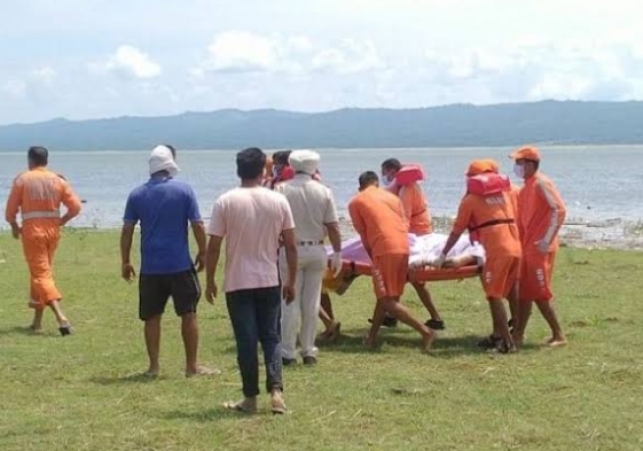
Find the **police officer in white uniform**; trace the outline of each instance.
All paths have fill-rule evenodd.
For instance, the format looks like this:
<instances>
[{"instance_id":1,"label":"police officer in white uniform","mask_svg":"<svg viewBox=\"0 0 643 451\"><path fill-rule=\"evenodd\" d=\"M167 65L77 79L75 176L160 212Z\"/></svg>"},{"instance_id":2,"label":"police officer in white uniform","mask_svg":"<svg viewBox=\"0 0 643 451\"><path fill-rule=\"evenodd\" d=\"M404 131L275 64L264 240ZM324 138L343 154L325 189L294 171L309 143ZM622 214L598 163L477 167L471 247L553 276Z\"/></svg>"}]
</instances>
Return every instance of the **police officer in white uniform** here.
<instances>
[{"instance_id":1,"label":"police officer in white uniform","mask_svg":"<svg viewBox=\"0 0 643 451\"><path fill-rule=\"evenodd\" d=\"M278 184L274 190L286 196L290 204L295 224L295 231L298 248L298 270L294 301L290 305L282 304L282 361L285 366L295 363L297 338L299 338L304 365L312 365L316 364L317 350L315 346L316 328L320 305L320 299L323 276L329 261L324 246L324 239L327 233L335 254L330 258L331 270L337 275L341 270L341 239L336 208L332 190L313 178L318 168L320 157L318 153L310 150L296 150L290 154L289 163L295 172L294 179ZM280 255L280 267L284 275L287 268L283 249Z\"/></svg>"}]
</instances>

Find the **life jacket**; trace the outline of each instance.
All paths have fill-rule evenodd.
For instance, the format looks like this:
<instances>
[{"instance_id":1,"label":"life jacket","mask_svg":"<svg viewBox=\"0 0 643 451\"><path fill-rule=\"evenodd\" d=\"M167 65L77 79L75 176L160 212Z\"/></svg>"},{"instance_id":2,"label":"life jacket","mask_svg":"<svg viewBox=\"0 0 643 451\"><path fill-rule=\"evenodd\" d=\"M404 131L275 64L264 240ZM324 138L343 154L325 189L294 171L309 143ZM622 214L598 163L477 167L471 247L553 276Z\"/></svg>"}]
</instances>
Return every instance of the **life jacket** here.
<instances>
[{"instance_id":1,"label":"life jacket","mask_svg":"<svg viewBox=\"0 0 643 451\"><path fill-rule=\"evenodd\" d=\"M394 182L398 187L408 185L420 181L424 180L426 177L424 172L422 168L419 164L409 164L403 166L396 174Z\"/></svg>"},{"instance_id":2,"label":"life jacket","mask_svg":"<svg viewBox=\"0 0 643 451\"><path fill-rule=\"evenodd\" d=\"M502 192L509 191L511 188L511 183L509 177L503 174L491 173L485 173L467 178L467 192L473 194L484 196L498 195Z\"/></svg>"},{"instance_id":3,"label":"life jacket","mask_svg":"<svg viewBox=\"0 0 643 451\"><path fill-rule=\"evenodd\" d=\"M497 196L504 192L509 192L511 189L511 183L509 177L503 174L491 173L485 173L467 178L467 193L486 197ZM515 218L500 218L487 221L481 224L471 225L468 228L471 244L479 240L479 230L483 228L504 224L515 224Z\"/></svg>"}]
</instances>

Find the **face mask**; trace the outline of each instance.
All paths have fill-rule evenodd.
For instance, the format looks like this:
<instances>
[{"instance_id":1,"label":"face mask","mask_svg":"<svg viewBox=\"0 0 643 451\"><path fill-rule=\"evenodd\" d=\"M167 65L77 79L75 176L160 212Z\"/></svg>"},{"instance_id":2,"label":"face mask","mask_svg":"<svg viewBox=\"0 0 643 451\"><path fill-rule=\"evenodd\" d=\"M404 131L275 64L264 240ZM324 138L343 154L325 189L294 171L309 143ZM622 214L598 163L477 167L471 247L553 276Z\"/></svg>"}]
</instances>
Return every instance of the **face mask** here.
<instances>
[{"instance_id":1,"label":"face mask","mask_svg":"<svg viewBox=\"0 0 643 451\"><path fill-rule=\"evenodd\" d=\"M518 177L522 179L525 175L525 169L523 165L514 164L514 174Z\"/></svg>"}]
</instances>

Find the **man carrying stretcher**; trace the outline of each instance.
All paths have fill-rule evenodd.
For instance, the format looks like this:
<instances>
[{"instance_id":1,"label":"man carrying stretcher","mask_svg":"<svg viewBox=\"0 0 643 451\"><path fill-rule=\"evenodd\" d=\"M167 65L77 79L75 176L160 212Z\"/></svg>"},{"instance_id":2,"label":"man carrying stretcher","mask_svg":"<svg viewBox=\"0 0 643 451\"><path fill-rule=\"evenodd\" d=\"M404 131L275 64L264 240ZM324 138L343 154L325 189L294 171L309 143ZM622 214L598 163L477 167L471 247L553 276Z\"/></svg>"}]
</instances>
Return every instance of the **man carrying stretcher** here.
<instances>
[{"instance_id":1,"label":"man carrying stretcher","mask_svg":"<svg viewBox=\"0 0 643 451\"><path fill-rule=\"evenodd\" d=\"M468 229L472 240L480 242L484 248L486 257L482 280L485 293L490 307L493 324L494 336L501 338L496 343L495 351L502 353L511 353L517 351L508 326L506 313L502 300L509 296L519 277L522 252L516 220L516 198L511 193L511 184L506 176L494 173L494 163L487 160L478 160L471 163L467 172L467 193L461 201L458 212L452 231L436 264L437 268L443 265L448 253L464 231Z\"/></svg>"},{"instance_id":2,"label":"man carrying stretcher","mask_svg":"<svg viewBox=\"0 0 643 451\"><path fill-rule=\"evenodd\" d=\"M401 161L391 158L384 161L381 165L381 172L383 177L388 183L388 190L397 195L402 203L405 219L407 223L409 233L419 236L423 236L433 233L433 227L427 199L422 187L417 181L405 184L399 183L398 178L403 168ZM415 281L411 283L421 301L429 313L431 317L425 324L433 330L443 330L445 326L424 282Z\"/></svg>"},{"instance_id":3,"label":"man carrying stretcher","mask_svg":"<svg viewBox=\"0 0 643 451\"><path fill-rule=\"evenodd\" d=\"M377 174L369 170L359 176L359 193L349 203L348 209L354 227L360 236L365 249L372 262L372 278L377 301L370 331L366 339L366 346L374 347L377 334L387 312L392 316L413 328L420 333L423 339L423 350L429 351L436 335L425 325L418 321L400 301L407 280L409 255L408 230L404 217L401 201L394 195L380 188Z\"/></svg>"}]
</instances>

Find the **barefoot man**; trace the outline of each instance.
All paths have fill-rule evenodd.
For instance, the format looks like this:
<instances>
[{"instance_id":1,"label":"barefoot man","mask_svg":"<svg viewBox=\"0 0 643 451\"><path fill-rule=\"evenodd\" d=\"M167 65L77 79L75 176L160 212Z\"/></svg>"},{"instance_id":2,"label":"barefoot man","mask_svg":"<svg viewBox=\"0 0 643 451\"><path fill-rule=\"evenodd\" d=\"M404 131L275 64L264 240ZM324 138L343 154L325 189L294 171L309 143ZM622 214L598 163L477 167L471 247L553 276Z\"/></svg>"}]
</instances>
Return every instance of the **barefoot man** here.
<instances>
[{"instance_id":1,"label":"barefoot man","mask_svg":"<svg viewBox=\"0 0 643 451\"><path fill-rule=\"evenodd\" d=\"M507 185L506 190L486 195L467 193L461 201L452 231L439 257L439 262L444 262L448 253L457 242L463 232L468 229L472 235L484 248L486 256L482 279L484 289L490 308L493 324L494 335L499 334L495 347L496 351L503 353L510 353L516 350L509 330L506 313L502 300L510 295L518 279L521 260L521 247L516 220L515 204L512 197L511 188ZM494 172L488 161L472 161L467 172L467 177L474 177L487 172Z\"/></svg>"},{"instance_id":2,"label":"barefoot man","mask_svg":"<svg viewBox=\"0 0 643 451\"><path fill-rule=\"evenodd\" d=\"M290 206L286 197L261 186L267 156L258 148L248 148L238 153L236 158L237 174L241 181L240 186L225 193L216 200L208 230L209 239L206 263L206 297L211 304L218 293L215 277L223 240L226 239L224 287L226 302L237 346L237 360L241 375L244 400L227 403L226 408L239 412L252 413L256 412L259 387L258 341L262 346L266 371L266 389L270 395L272 413L282 414L287 410L283 398L281 334L280 330L282 293L287 305L294 299L298 265L295 226ZM283 240L288 271L281 291L278 269L278 252L281 236Z\"/></svg>"},{"instance_id":3,"label":"barefoot man","mask_svg":"<svg viewBox=\"0 0 643 451\"><path fill-rule=\"evenodd\" d=\"M48 150L43 147L31 147L28 152L28 171L21 174L15 179L6 206L6 221L10 224L14 238L19 240L22 236L23 251L28 265L31 278L30 299L29 306L35 310L31 330L37 333L42 330L42 319L44 310L48 305L54 313L59 326L59 331L63 336L71 334L71 326L60 306L62 295L58 289L53 277L53 260L61 235L61 228L80 213L81 202L63 177L48 170ZM67 208L66 214L61 217L60 210L61 203ZM16 222L19 211L22 218L22 227Z\"/></svg>"},{"instance_id":4,"label":"barefoot man","mask_svg":"<svg viewBox=\"0 0 643 451\"><path fill-rule=\"evenodd\" d=\"M519 287L519 320L514 329L516 343L519 347L524 339L524 335L531 313L533 301L535 302L540 312L547 322L553 335L547 344L552 347L562 346L566 344L566 340L553 307L553 295L551 287L551 280L556 253L559 247L558 232L565 220L566 208L563 200L552 181L539 171L541 156L539 150L534 147L524 147L512 153L510 157L515 160L514 170L517 176L524 179L525 183L519 194L518 201L518 224L520 231L523 254L523 262Z\"/></svg>"},{"instance_id":5,"label":"barefoot man","mask_svg":"<svg viewBox=\"0 0 643 451\"><path fill-rule=\"evenodd\" d=\"M369 170L359 176L359 193L350 202L348 207L353 226L360 236L364 247L372 262L372 279L377 300L371 328L366 341L367 347L375 347L377 334L387 313L415 329L423 337L423 350L428 352L434 339L434 333L426 326L413 317L410 312L400 301L408 275L408 264L409 254L408 231L401 202L396 196L380 188L377 174Z\"/></svg>"},{"instance_id":6,"label":"barefoot man","mask_svg":"<svg viewBox=\"0 0 643 451\"><path fill-rule=\"evenodd\" d=\"M219 371L197 365L198 329L196 312L201 293L197 275L204 267L206 240L205 229L194 192L190 186L174 178L180 170L175 162L175 149L167 144L154 148L149 159L150 181L132 191L127 200L121 237L122 277L130 283L134 278L135 273L130 257L135 225L140 222L141 228L141 264L139 282L139 317L144 323L144 332L150 365L145 376L156 377L159 372L161 321L168 299L172 296L175 313L181 317L181 329L185 350L186 364L185 373L187 377L214 374ZM188 224L190 224L198 247L198 253L195 260L196 268L191 260L188 241Z\"/></svg>"}]
</instances>

